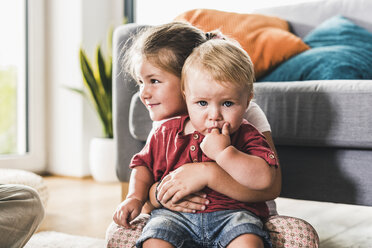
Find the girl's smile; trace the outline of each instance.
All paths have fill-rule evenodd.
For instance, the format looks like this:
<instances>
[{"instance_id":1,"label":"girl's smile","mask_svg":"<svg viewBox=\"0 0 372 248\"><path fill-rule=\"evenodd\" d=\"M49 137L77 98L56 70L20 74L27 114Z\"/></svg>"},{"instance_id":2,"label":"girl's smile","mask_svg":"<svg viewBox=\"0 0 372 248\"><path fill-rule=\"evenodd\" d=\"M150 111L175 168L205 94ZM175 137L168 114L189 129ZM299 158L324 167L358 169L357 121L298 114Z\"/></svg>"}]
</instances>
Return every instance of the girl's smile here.
<instances>
[{"instance_id":1,"label":"girl's smile","mask_svg":"<svg viewBox=\"0 0 372 248\"><path fill-rule=\"evenodd\" d=\"M141 100L148 110L151 118L154 121L158 121L179 115L187 113L186 105L181 92L180 78L155 66L144 58L142 62L139 66L138 71L139 76L138 80L140 88L140 96Z\"/></svg>"}]
</instances>

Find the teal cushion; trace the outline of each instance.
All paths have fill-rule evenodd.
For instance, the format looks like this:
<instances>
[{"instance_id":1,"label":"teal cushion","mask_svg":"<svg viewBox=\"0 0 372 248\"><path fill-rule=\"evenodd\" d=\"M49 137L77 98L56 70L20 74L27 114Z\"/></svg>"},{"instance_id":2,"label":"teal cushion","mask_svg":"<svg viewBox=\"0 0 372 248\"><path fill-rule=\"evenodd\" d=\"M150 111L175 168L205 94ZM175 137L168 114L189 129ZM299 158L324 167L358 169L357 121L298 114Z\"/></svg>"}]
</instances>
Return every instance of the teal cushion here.
<instances>
[{"instance_id":1,"label":"teal cushion","mask_svg":"<svg viewBox=\"0 0 372 248\"><path fill-rule=\"evenodd\" d=\"M372 79L372 33L356 25L350 20L342 16L335 16L325 21L306 36L303 40L312 48L292 58L291 58L277 67L270 73L266 76L257 80L259 81L291 81L314 80L351 79Z\"/></svg>"}]
</instances>

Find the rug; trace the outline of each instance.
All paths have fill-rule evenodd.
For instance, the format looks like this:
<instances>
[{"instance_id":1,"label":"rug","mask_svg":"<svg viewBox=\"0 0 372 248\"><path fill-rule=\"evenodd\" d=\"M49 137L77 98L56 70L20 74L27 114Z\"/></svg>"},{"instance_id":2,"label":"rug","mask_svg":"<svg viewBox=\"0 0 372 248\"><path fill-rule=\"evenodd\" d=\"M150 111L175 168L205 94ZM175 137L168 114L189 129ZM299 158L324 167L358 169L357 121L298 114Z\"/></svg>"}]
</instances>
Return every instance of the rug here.
<instances>
[{"instance_id":1,"label":"rug","mask_svg":"<svg viewBox=\"0 0 372 248\"><path fill-rule=\"evenodd\" d=\"M89 237L72 235L64 233L51 231L47 231L43 232L35 233L24 247L25 248L102 248L106 245L104 239L100 239Z\"/></svg>"}]
</instances>

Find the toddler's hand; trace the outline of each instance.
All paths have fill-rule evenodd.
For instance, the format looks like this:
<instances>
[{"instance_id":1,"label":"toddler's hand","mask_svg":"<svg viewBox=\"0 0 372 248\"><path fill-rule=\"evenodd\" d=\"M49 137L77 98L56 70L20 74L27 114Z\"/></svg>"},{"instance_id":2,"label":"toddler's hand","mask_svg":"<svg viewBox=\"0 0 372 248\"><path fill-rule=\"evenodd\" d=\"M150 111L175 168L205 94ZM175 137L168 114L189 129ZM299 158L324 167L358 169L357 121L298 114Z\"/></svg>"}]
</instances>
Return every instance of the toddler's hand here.
<instances>
[{"instance_id":1,"label":"toddler's hand","mask_svg":"<svg viewBox=\"0 0 372 248\"><path fill-rule=\"evenodd\" d=\"M216 128L213 128L209 134L207 134L200 145L201 148L204 153L211 159L216 160L218 154L222 152L225 148L231 145L231 142L229 132L229 123L225 122L223 126L221 132Z\"/></svg>"},{"instance_id":2,"label":"toddler's hand","mask_svg":"<svg viewBox=\"0 0 372 248\"><path fill-rule=\"evenodd\" d=\"M122 202L117 208L113 216L113 219L116 224L123 226L126 228L131 228L130 222L134 219L140 214L143 204L140 200L133 198L128 198Z\"/></svg>"}]
</instances>

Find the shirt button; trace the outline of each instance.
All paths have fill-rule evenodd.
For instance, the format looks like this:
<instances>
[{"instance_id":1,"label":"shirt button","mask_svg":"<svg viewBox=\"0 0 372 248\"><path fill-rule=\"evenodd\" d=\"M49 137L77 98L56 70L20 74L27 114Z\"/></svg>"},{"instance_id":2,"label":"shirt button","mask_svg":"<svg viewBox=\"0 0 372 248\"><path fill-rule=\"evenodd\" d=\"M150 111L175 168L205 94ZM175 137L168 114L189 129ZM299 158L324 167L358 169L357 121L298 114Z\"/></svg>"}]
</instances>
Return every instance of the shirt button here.
<instances>
[{"instance_id":1,"label":"shirt button","mask_svg":"<svg viewBox=\"0 0 372 248\"><path fill-rule=\"evenodd\" d=\"M196 139L200 138L199 137L199 135L195 133L194 135L193 133L193 138Z\"/></svg>"},{"instance_id":2,"label":"shirt button","mask_svg":"<svg viewBox=\"0 0 372 248\"><path fill-rule=\"evenodd\" d=\"M191 147L190 145L190 150L193 151L197 150L196 149L196 148L193 144Z\"/></svg>"},{"instance_id":3,"label":"shirt button","mask_svg":"<svg viewBox=\"0 0 372 248\"><path fill-rule=\"evenodd\" d=\"M276 157L272 154L270 154L269 157L270 159L274 159Z\"/></svg>"}]
</instances>

